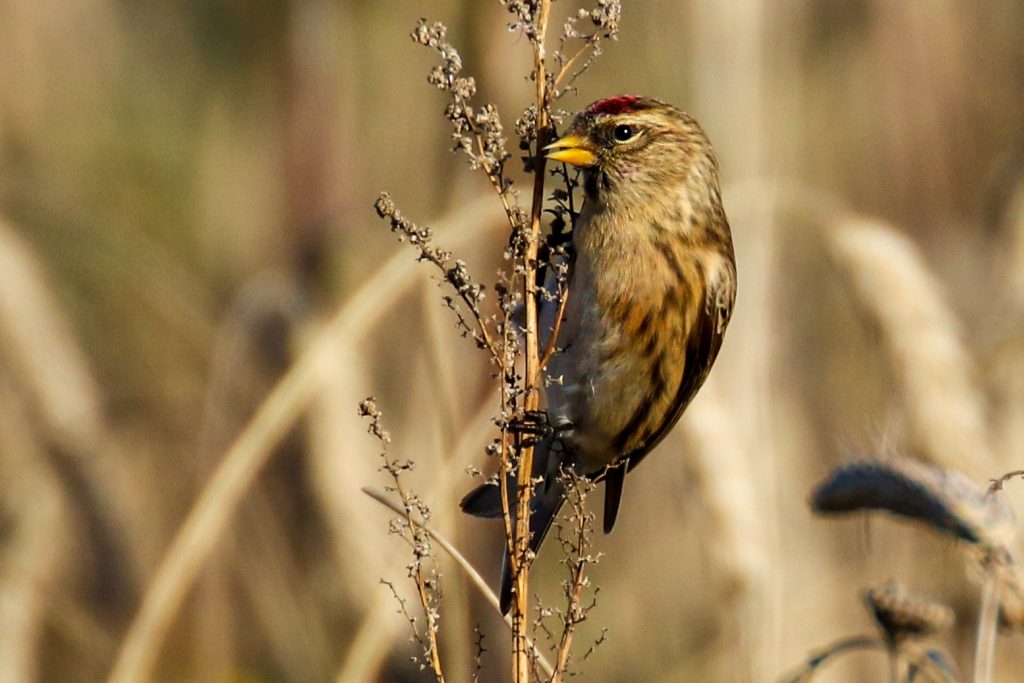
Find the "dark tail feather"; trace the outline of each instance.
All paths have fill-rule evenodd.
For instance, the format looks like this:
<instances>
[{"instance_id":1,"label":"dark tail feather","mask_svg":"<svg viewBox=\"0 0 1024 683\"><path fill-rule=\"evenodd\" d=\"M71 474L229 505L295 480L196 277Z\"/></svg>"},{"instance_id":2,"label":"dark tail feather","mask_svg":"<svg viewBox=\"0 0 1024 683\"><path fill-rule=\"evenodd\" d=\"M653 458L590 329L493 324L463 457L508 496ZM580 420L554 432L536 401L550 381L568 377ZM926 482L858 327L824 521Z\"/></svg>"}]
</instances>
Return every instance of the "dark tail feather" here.
<instances>
[{"instance_id":1,"label":"dark tail feather","mask_svg":"<svg viewBox=\"0 0 1024 683\"><path fill-rule=\"evenodd\" d=\"M603 523L603 530L605 534L610 533L614 526L620 505L627 465L624 463L608 469L605 479L605 499Z\"/></svg>"},{"instance_id":2,"label":"dark tail feather","mask_svg":"<svg viewBox=\"0 0 1024 683\"><path fill-rule=\"evenodd\" d=\"M529 549L536 554L564 502L565 494L564 486L558 478L558 471L564 455L559 443L551 437L539 441L535 449L532 473L534 480L542 479L536 486L531 502L530 535ZM464 512L479 517L500 519L503 515L500 486L493 482L487 482L470 491L459 503ZM502 613L507 614L511 605L512 591L511 569L506 550L503 559L500 601ZM509 508L515 520L516 496L516 477L512 475L508 478Z\"/></svg>"},{"instance_id":3,"label":"dark tail feather","mask_svg":"<svg viewBox=\"0 0 1024 683\"><path fill-rule=\"evenodd\" d=\"M531 503L530 532L529 548L535 555L550 529L565 500L565 486L557 477L551 477L540 483ZM500 607L503 615L509 612L512 600L512 581L511 568L506 548L503 556L501 585L500 590Z\"/></svg>"},{"instance_id":4,"label":"dark tail feather","mask_svg":"<svg viewBox=\"0 0 1024 683\"><path fill-rule=\"evenodd\" d=\"M503 515L503 508L501 501L500 486L495 482L490 481L475 488L463 497L459 504L462 511L473 516L490 519L500 519ZM514 509L515 491L514 477L509 477L509 486L510 510Z\"/></svg>"}]
</instances>

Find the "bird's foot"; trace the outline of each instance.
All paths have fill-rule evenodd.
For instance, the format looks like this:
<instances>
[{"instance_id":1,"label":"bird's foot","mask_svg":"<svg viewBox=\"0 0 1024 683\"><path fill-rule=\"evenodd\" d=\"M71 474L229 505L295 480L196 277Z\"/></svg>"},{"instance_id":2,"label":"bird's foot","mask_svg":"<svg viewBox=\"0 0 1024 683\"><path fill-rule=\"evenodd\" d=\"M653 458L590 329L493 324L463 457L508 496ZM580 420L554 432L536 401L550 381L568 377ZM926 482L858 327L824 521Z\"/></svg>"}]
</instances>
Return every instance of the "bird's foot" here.
<instances>
[{"instance_id":1,"label":"bird's foot","mask_svg":"<svg viewBox=\"0 0 1024 683\"><path fill-rule=\"evenodd\" d=\"M508 425L508 431L517 434L538 437L545 437L554 434L554 428L550 422L546 411L540 410L525 411L521 417L513 419Z\"/></svg>"},{"instance_id":2,"label":"bird's foot","mask_svg":"<svg viewBox=\"0 0 1024 683\"><path fill-rule=\"evenodd\" d=\"M534 440L553 438L557 439L566 432L571 430L573 425L569 422L561 422L557 424L552 424L546 411L540 410L526 411L521 417L514 420L508 425L508 430L513 433L530 437Z\"/></svg>"}]
</instances>

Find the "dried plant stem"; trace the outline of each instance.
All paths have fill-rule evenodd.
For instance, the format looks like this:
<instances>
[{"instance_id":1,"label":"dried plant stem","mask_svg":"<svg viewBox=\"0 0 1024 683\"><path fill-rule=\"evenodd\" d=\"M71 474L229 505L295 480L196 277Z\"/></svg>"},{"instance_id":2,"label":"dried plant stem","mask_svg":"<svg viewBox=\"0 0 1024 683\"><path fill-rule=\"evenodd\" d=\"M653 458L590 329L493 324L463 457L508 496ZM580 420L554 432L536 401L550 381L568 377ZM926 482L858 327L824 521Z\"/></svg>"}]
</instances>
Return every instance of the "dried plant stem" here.
<instances>
[{"instance_id":1,"label":"dried plant stem","mask_svg":"<svg viewBox=\"0 0 1024 683\"><path fill-rule=\"evenodd\" d=\"M998 580L995 574L991 570L985 580L983 588L977 631L974 665L973 683L992 683L994 666L999 611Z\"/></svg>"},{"instance_id":2,"label":"dried plant stem","mask_svg":"<svg viewBox=\"0 0 1024 683\"><path fill-rule=\"evenodd\" d=\"M437 636L439 615L437 606L436 588L429 588L423 570L422 560L430 554L429 545L420 542L420 538L414 529L419 529L433 539L434 534L427 533L425 526L413 514L413 509L420 509L425 515L425 508L414 500L403 485L401 476L402 468L387 459L386 453L381 453L385 461L385 468L392 476L394 490L403 504L399 508L399 513L404 519L409 530L409 539L414 549L415 560L409 569L417 590L417 596L424 611L427 626L423 629L426 640L425 644L420 636L416 636L425 647L437 683L446 683L440 658L440 650Z\"/></svg>"},{"instance_id":3,"label":"dried plant stem","mask_svg":"<svg viewBox=\"0 0 1024 683\"><path fill-rule=\"evenodd\" d=\"M567 284L561 288L559 306L552 328L551 335L548 344L541 357L539 363L541 369L547 366L557 349L557 342L562 320L567 306L569 296L569 292Z\"/></svg>"},{"instance_id":4,"label":"dried plant stem","mask_svg":"<svg viewBox=\"0 0 1024 683\"><path fill-rule=\"evenodd\" d=\"M442 534L420 520L412 519L411 521L431 537L441 548L445 550L470 581L481 593L490 605L500 614L500 610L498 598L483 578L459 550ZM368 487L360 489L367 495L395 512L404 515L405 511L396 503L388 498L384 493ZM552 675L553 668L540 651L536 649L529 638L528 645L541 668L548 676ZM504 620L507 625L511 626L511 618L506 616Z\"/></svg>"},{"instance_id":5,"label":"dried plant stem","mask_svg":"<svg viewBox=\"0 0 1024 683\"><path fill-rule=\"evenodd\" d=\"M526 236L523 269L522 273L526 320L525 339L525 387L524 410L528 413L536 410L539 404L540 360L535 283L536 264L540 237L546 162L543 148L550 136L548 110L549 99L544 44L550 8L550 0L540 0L537 10L534 36L532 40L534 64L533 78L536 85L537 141L534 164L534 180L529 229ZM510 557L515 587L515 601L512 609L513 629L513 680L517 683L528 683L530 670L527 644L528 584L529 508L533 487L532 475L534 450L531 444L521 450L518 471L517 510L513 552Z\"/></svg>"},{"instance_id":6,"label":"dried plant stem","mask_svg":"<svg viewBox=\"0 0 1024 683\"><path fill-rule=\"evenodd\" d=\"M557 654L557 667L550 679L551 683L562 683L563 675L567 670L575 628L568 627L563 630L559 643ZM575 611L575 607L579 604L583 585L584 571L584 562L579 561L576 568L576 580L574 580L570 599L571 605L570 610Z\"/></svg>"},{"instance_id":7,"label":"dried plant stem","mask_svg":"<svg viewBox=\"0 0 1024 683\"><path fill-rule=\"evenodd\" d=\"M585 43L562 65L553 81L553 87L556 91L564 79L570 72L571 68L579 58L592 49L591 44Z\"/></svg>"},{"instance_id":8,"label":"dried plant stem","mask_svg":"<svg viewBox=\"0 0 1024 683\"><path fill-rule=\"evenodd\" d=\"M419 520L413 519L410 521L420 528L442 547L452 558L474 586L483 594L488 603L497 610L499 606L498 599L485 581L471 564L445 537L428 525ZM405 515L405 510L387 497L384 493L369 487L364 487L360 490L367 495L395 512L399 514Z\"/></svg>"},{"instance_id":9,"label":"dried plant stem","mask_svg":"<svg viewBox=\"0 0 1024 683\"><path fill-rule=\"evenodd\" d=\"M586 566L591 561L586 551L589 543L587 514L584 508L584 494L577 488L587 484L575 478L571 485L577 489L570 497L569 502L573 508L572 517L575 521L573 545L575 557L566 558L570 566L570 580L567 590L568 603L557 651L557 664L555 672L551 677L550 683L561 683L568 667L572 644L576 625L584 620L587 613L581 602L583 588L586 584Z\"/></svg>"}]
</instances>

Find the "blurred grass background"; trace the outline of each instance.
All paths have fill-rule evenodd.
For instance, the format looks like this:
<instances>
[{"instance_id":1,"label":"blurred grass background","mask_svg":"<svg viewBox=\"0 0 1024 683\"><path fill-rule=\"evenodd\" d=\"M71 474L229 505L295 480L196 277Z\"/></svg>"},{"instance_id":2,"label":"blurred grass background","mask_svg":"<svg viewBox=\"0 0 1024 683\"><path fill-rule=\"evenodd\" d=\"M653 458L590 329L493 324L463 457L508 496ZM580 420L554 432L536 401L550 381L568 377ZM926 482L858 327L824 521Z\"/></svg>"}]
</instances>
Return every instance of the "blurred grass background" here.
<instances>
[{"instance_id":1,"label":"blurred grass background","mask_svg":"<svg viewBox=\"0 0 1024 683\"><path fill-rule=\"evenodd\" d=\"M404 579L405 549L386 533L387 514L358 491L381 483L375 446L356 417L357 399L376 393L395 439L392 452L418 461L411 481L435 511L435 520L493 580L499 568L497 527L455 513L468 465L483 466L494 400L484 357L459 338L426 273L371 214L373 198L386 188L410 217L433 226L484 281L500 264L503 217L485 182L450 154L441 95L424 82L433 56L407 39L418 17L444 20L484 98L498 103L508 129L530 96L527 47L495 2L461 1L272 0L127 3L108 0L0 0L0 434L0 681L104 680L168 544L234 437L308 340L357 292L368 307L336 346L336 366L321 375L314 401L249 490L158 651L154 681L426 680L407 660L414 652L382 578ZM738 254L740 285L736 317L712 378L672 437L630 479L618 528L596 542L606 557L594 572L600 604L579 642L609 627L609 639L582 668L591 681L772 681L830 640L870 628L857 591L892 576L954 605L961 624L946 644L968 671L978 594L951 542L885 520L829 522L810 517L807 491L830 467L853 456L901 452L965 470L981 482L1022 465L1024 428L1024 5L1016 0L893 2L886 0L625 2L622 34L562 106L574 109L604 95L642 92L676 103L700 119L717 148ZM504 677L504 633L445 559L443 635L451 681L470 680L473 623L484 623L488 682ZM836 666L822 681L881 680L885 663L866 656ZM998 681L1016 681L1024 663L1019 633L1000 641ZM553 603L560 579L556 557L542 554L535 585Z\"/></svg>"}]
</instances>

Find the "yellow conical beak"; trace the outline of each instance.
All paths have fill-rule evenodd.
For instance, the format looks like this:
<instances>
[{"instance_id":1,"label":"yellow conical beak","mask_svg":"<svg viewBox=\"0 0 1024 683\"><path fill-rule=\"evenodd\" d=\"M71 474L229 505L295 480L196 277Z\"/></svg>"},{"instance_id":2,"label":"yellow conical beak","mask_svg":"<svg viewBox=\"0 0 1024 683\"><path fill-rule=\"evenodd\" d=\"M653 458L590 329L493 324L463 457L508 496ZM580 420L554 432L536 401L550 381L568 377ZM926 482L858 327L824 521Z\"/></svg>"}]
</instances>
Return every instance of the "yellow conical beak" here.
<instances>
[{"instance_id":1,"label":"yellow conical beak","mask_svg":"<svg viewBox=\"0 0 1024 683\"><path fill-rule=\"evenodd\" d=\"M570 134L559 139L544 148L547 153L546 158L556 161L567 163L576 166L594 166L598 161L592 144L584 137Z\"/></svg>"}]
</instances>

